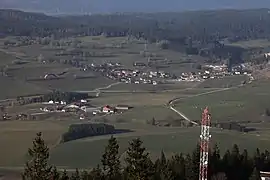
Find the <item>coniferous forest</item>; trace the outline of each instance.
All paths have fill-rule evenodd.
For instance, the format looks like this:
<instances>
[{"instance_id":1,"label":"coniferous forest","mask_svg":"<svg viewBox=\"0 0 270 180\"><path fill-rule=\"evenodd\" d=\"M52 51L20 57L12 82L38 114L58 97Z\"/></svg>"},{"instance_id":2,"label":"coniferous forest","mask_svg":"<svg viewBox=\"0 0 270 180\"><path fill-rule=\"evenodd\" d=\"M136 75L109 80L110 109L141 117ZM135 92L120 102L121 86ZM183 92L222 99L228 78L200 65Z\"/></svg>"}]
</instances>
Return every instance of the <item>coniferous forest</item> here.
<instances>
[{"instance_id":1,"label":"coniferous forest","mask_svg":"<svg viewBox=\"0 0 270 180\"><path fill-rule=\"evenodd\" d=\"M25 163L25 168L22 174L22 179L27 180L197 180L199 177L199 168L200 148L198 144L191 153L183 154L180 152L171 157L167 157L162 150L160 156L155 162L150 159L150 155L144 147L143 142L138 138L129 142L129 146L126 152L126 156L124 162L120 162L119 151L119 147L117 139L112 136L108 141L101 159L100 164L93 168L94 169L84 170L76 169L76 171L70 172L67 170L61 171L49 163L49 149L42 138L42 133L38 133L33 142L33 146L28 150L29 160ZM229 149L221 156L219 148L216 144L213 149L210 150L209 160L208 179L215 180L261 180L259 171L269 171L270 167L270 154L267 150L263 151L257 149L256 152L247 152L247 150L240 151L238 146L234 145L232 149Z\"/></svg>"}]
</instances>

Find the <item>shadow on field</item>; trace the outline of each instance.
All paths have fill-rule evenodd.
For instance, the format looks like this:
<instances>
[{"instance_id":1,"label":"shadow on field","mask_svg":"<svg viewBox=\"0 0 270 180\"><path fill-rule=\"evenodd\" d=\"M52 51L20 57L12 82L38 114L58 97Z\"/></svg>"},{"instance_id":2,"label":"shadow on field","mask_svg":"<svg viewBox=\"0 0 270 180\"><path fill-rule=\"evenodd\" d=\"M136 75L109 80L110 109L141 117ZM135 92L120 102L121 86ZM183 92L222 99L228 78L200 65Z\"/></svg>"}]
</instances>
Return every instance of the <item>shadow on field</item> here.
<instances>
[{"instance_id":1,"label":"shadow on field","mask_svg":"<svg viewBox=\"0 0 270 180\"><path fill-rule=\"evenodd\" d=\"M129 129L115 129L115 131L111 134L119 134L128 133L135 132Z\"/></svg>"}]
</instances>

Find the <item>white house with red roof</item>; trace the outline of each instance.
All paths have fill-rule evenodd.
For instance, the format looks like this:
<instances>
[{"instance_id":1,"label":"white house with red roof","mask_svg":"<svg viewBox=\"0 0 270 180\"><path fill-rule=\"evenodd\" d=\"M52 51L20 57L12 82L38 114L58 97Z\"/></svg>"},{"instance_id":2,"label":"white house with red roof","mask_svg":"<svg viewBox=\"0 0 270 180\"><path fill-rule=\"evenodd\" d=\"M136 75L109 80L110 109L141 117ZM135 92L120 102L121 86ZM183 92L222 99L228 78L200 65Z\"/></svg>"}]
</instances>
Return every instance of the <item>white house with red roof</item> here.
<instances>
[{"instance_id":1,"label":"white house with red roof","mask_svg":"<svg viewBox=\"0 0 270 180\"><path fill-rule=\"evenodd\" d=\"M107 113L114 113L115 112L115 108L112 107L108 105L107 105L102 108L102 112Z\"/></svg>"}]
</instances>

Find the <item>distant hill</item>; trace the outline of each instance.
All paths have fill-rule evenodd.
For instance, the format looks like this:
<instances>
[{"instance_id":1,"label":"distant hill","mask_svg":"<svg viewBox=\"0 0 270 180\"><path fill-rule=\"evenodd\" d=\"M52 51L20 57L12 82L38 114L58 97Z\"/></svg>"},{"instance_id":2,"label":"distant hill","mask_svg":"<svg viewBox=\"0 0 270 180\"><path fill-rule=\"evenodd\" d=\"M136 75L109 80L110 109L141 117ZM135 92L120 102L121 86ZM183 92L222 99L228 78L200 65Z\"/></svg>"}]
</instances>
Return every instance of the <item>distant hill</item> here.
<instances>
[{"instance_id":1,"label":"distant hill","mask_svg":"<svg viewBox=\"0 0 270 180\"><path fill-rule=\"evenodd\" d=\"M0 0L0 8L8 8L24 10L29 11L42 12L52 14L79 14L100 13L123 12L153 12L176 11L200 10L213 9L237 9L260 8L270 8L270 0L223 0L225 1L217 0L163 0L101 0L36 0Z\"/></svg>"}]
</instances>

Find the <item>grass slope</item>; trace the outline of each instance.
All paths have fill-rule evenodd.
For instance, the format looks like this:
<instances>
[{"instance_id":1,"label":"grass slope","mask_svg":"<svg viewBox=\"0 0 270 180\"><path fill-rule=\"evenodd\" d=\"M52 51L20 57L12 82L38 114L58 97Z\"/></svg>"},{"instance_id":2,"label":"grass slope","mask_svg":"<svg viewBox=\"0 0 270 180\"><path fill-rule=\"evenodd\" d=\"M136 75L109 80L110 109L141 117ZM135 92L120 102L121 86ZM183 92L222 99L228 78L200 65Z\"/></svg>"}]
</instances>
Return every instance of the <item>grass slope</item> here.
<instances>
[{"instance_id":1,"label":"grass slope","mask_svg":"<svg viewBox=\"0 0 270 180\"><path fill-rule=\"evenodd\" d=\"M1 146L0 151L0 166L19 166L23 165L26 159L26 154L29 147L31 147L33 138L37 132L42 131L44 136L45 140L50 147L56 144L60 136L66 129L68 125L63 123L52 121L46 121L46 123L41 121L12 121L8 122L0 122L1 129L0 130L0 143L4 146Z\"/></svg>"},{"instance_id":2,"label":"grass slope","mask_svg":"<svg viewBox=\"0 0 270 180\"><path fill-rule=\"evenodd\" d=\"M139 137L144 141L144 145L151 154L152 158L155 158L159 156L162 149L163 151L169 155L176 153L185 152L189 152L195 148L198 140L200 129L196 128L183 129L179 128L177 132L166 132L166 130L156 129L159 133L163 131L167 134L155 134L143 135L138 134L131 137L117 137L120 145L120 153L123 154L126 150L128 146L128 143L132 138ZM84 168L94 166L100 163L100 159L107 143L108 138L102 139L96 141L90 138L67 143L58 146L52 150L52 162L57 165L71 168L80 167ZM220 148L223 152L227 149L232 147L235 143L239 144L240 148L247 148L248 150L255 151L255 147L259 147L263 149L270 147L269 139L261 139L252 134L241 134L237 132L227 131L223 131L212 129L212 134L213 138L211 141L212 145L216 143L220 146ZM124 156L122 154L122 159Z\"/></svg>"},{"instance_id":3,"label":"grass slope","mask_svg":"<svg viewBox=\"0 0 270 180\"><path fill-rule=\"evenodd\" d=\"M263 116L265 112L265 109L270 107L269 99L270 97L269 90L270 86L268 81L258 81L251 84L237 88L215 93L183 99L177 102L176 108L185 114L190 118L195 120L199 120L201 116L201 111L203 107L209 106L213 121L231 121L229 120L238 121L260 121Z\"/></svg>"}]
</instances>

